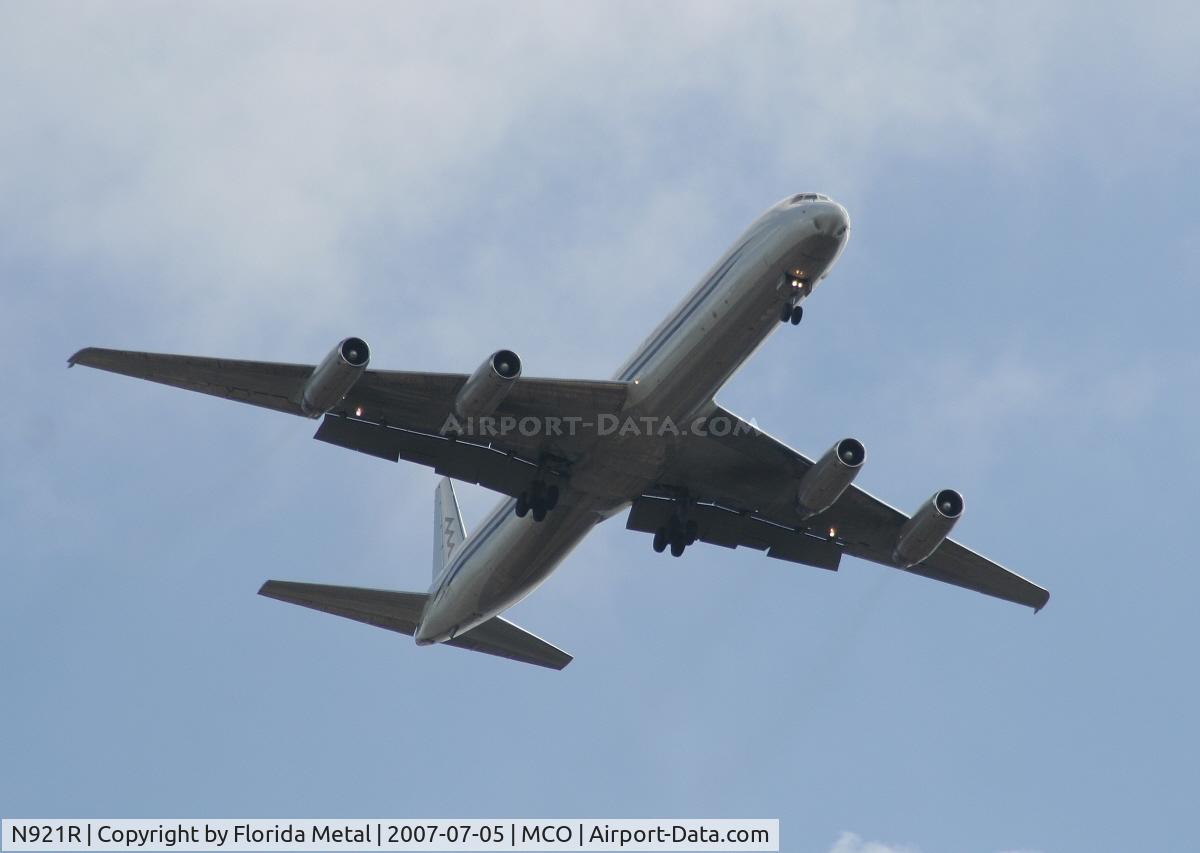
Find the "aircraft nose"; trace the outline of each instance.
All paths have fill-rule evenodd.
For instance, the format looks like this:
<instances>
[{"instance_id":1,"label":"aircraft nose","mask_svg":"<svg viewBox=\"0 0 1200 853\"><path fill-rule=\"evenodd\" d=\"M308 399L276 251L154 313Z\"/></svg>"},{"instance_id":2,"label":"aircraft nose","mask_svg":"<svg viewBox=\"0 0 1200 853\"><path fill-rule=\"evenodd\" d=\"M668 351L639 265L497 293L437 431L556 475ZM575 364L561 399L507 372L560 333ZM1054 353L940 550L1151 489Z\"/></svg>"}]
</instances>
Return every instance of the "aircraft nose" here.
<instances>
[{"instance_id":1,"label":"aircraft nose","mask_svg":"<svg viewBox=\"0 0 1200 853\"><path fill-rule=\"evenodd\" d=\"M835 202L831 201L824 203L813 219L814 226L823 234L840 242L844 242L848 233L850 225L850 219L847 211L843 206Z\"/></svg>"}]
</instances>

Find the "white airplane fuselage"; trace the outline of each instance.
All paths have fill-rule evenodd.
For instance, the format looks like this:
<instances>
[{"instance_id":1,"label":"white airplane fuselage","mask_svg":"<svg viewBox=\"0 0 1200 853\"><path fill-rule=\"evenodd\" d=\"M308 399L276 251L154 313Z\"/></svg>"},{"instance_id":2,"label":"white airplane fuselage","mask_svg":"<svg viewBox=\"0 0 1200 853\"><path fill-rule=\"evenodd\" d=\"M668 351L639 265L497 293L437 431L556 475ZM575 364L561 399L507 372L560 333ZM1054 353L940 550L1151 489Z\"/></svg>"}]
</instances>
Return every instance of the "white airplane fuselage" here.
<instances>
[{"instance_id":1,"label":"white airplane fuselage","mask_svg":"<svg viewBox=\"0 0 1200 853\"><path fill-rule=\"evenodd\" d=\"M711 409L716 392L781 323L783 305L800 302L830 270L849 237L849 218L843 206L810 192L781 201L756 220L678 306L623 365L614 378L632 383L621 417L645 424L669 421L682 426ZM516 500L506 497L456 551L432 583L429 601L414 639L419 644L442 642L458 636L512 606L536 588L597 523L617 513L656 482L666 442L615 435L571 469L570 479L555 508L540 522L514 514Z\"/></svg>"}]
</instances>

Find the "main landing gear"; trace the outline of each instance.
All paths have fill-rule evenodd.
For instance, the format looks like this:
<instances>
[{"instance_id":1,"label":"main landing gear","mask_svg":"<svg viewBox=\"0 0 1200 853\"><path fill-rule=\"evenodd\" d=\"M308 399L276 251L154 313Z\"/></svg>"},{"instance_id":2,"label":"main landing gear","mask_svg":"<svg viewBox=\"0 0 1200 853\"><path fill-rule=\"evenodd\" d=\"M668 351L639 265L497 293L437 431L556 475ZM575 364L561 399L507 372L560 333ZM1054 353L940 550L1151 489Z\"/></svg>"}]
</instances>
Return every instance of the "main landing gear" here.
<instances>
[{"instance_id":1,"label":"main landing gear","mask_svg":"<svg viewBox=\"0 0 1200 853\"><path fill-rule=\"evenodd\" d=\"M669 545L672 556L677 557L682 555L686 547L694 543L698 537L698 526L694 520L683 521L678 517L673 515L669 520L667 525L659 528L654 534L653 545L654 551L661 554Z\"/></svg>"},{"instance_id":2,"label":"main landing gear","mask_svg":"<svg viewBox=\"0 0 1200 853\"><path fill-rule=\"evenodd\" d=\"M516 502L515 513L518 517L524 517L531 512L536 523L544 520L548 512L554 509L557 504L559 496L559 488L555 485L546 485L544 481L536 480L531 485L530 489L521 493Z\"/></svg>"},{"instance_id":3,"label":"main landing gear","mask_svg":"<svg viewBox=\"0 0 1200 853\"><path fill-rule=\"evenodd\" d=\"M803 309L801 305L797 304L793 304L789 302L783 305L780 318L781 322L785 323L789 322L793 325L799 325L803 316Z\"/></svg>"}]
</instances>

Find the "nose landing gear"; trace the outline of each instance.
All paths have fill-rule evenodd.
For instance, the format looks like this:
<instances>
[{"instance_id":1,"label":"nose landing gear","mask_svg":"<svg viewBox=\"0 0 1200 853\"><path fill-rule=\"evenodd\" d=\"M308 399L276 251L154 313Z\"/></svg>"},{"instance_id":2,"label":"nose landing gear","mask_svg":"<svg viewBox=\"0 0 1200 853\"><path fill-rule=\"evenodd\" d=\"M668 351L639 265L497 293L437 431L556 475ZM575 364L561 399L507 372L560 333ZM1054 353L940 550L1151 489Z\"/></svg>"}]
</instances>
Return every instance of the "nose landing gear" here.
<instances>
[{"instance_id":1,"label":"nose landing gear","mask_svg":"<svg viewBox=\"0 0 1200 853\"><path fill-rule=\"evenodd\" d=\"M795 325L800 324L803 314L803 310L800 304L800 300L807 295L810 289L805 280L799 277L800 272L789 274L786 278L788 283L787 287L791 292L790 296L781 308L780 317L780 322Z\"/></svg>"}]
</instances>

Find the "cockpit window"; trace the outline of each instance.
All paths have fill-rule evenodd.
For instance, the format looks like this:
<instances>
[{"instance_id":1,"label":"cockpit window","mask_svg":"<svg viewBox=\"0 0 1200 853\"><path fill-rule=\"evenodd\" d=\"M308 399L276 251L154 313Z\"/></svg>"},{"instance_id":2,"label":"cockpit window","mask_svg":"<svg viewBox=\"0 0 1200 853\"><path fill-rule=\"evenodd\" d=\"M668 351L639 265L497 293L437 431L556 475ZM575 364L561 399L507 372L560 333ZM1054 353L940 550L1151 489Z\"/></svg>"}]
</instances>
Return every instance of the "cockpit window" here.
<instances>
[{"instance_id":1,"label":"cockpit window","mask_svg":"<svg viewBox=\"0 0 1200 853\"><path fill-rule=\"evenodd\" d=\"M790 203L795 204L807 201L830 201L831 199L827 196L817 193L802 193L791 197Z\"/></svg>"}]
</instances>

